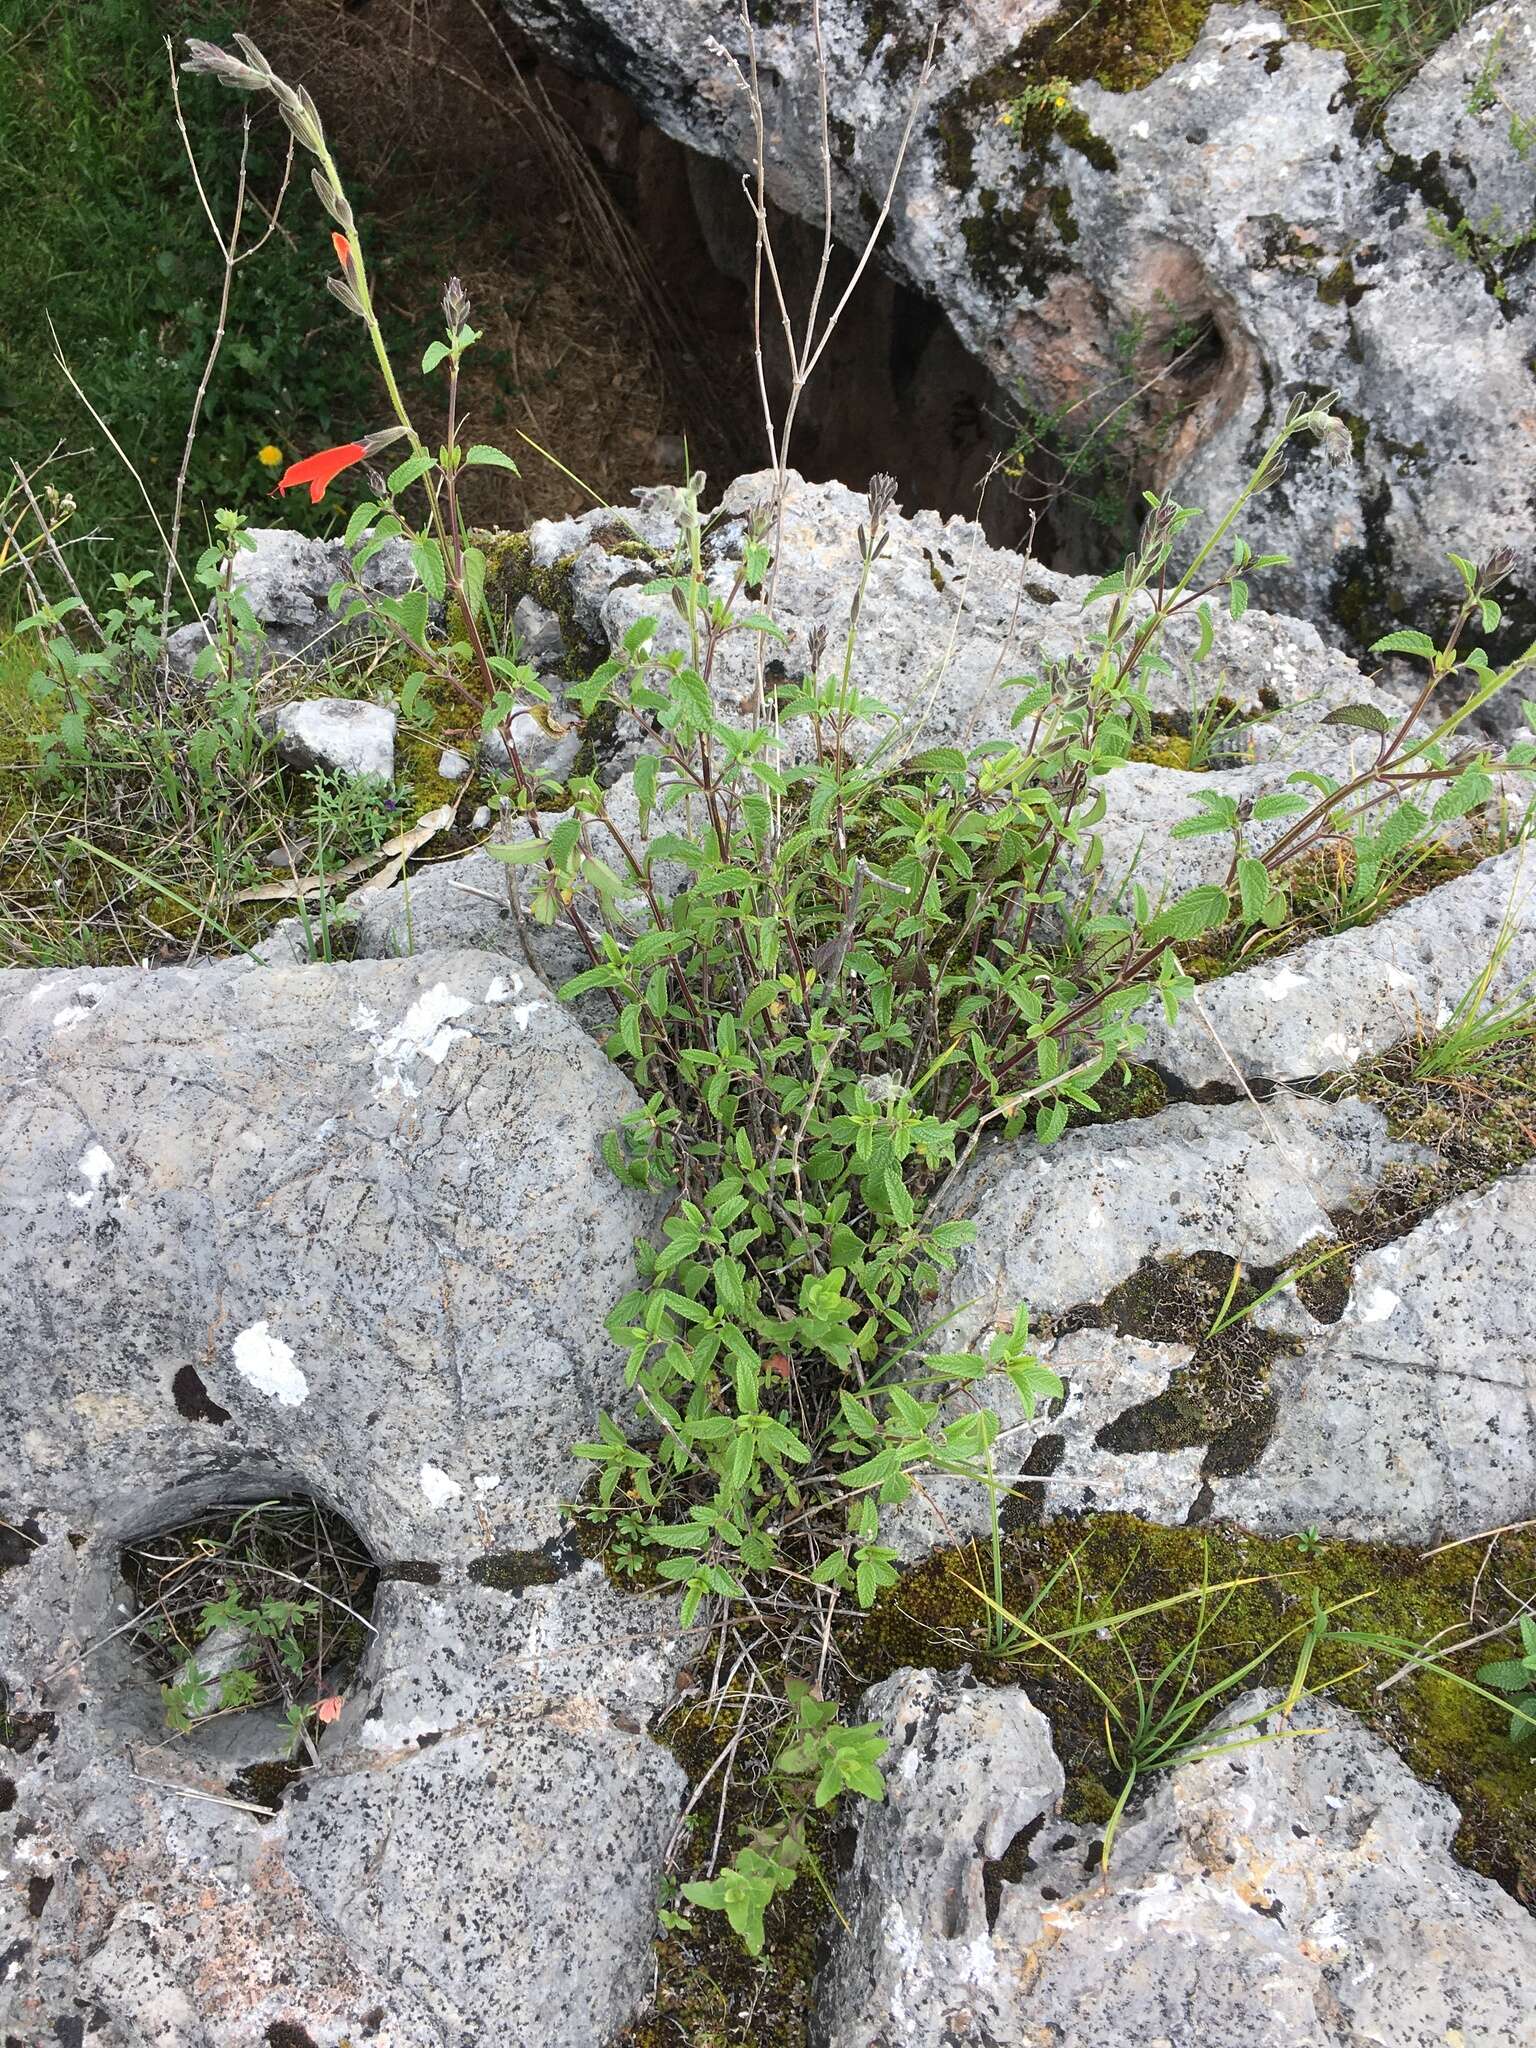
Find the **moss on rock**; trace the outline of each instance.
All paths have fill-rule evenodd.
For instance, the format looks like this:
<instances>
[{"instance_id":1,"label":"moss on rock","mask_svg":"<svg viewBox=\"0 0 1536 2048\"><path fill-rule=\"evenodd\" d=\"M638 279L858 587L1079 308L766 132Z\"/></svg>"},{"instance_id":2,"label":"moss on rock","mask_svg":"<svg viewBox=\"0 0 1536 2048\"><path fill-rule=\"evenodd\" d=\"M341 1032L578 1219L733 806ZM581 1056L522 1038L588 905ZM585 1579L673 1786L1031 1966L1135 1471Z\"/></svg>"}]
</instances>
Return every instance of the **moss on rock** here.
<instances>
[{"instance_id":1,"label":"moss on rock","mask_svg":"<svg viewBox=\"0 0 1536 2048\"><path fill-rule=\"evenodd\" d=\"M1440 1672L1419 1671L1382 1693L1376 1687L1406 1661L1401 1645L1459 1641L1498 1619L1497 1599L1515 1603L1536 1593L1536 1532L1516 1532L1495 1540L1493 1572L1486 1542L1426 1555L1385 1545L1262 1538L1231 1527L1166 1528L1112 1513L1022 1529L1003 1541L1001 1605L1040 1634L1090 1624L1066 1644L1077 1670L1044 1649L999 1656L987 1629L991 1563L969 1549L939 1553L882 1596L848 1648L851 1683L864 1686L905 1665L972 1663L983 1683L1020 1683L1048 1717L1068 1781L1065 1815L1091 1831L1106 1818L1122 1782L1107 1752L1101 1689L1129 1709L1126 1654L1147 1679L1188 1649L1197 1631L1198 1599L1127 1622L1128 1611L1238 1579L1249 1582L1206 1600L1206 1613L1225 1603L1194 1649L1187 1690L1197 1691L1261 1659L1240 1687L1288 1685L1314 1601L1327 1610L1364 1596L1337 1617L1338 1634L1325 1636L1314 1655L1308 1682L1352 1710L1397 1751L1414 1774L1446 1791L1463 1813L1454 1853L1529 1904L1536 1904L1536 1763L1507 1740L1508 1712ZM1450 1669L1467 1678L1492 1654L1486 1643L1450 1658Z\"/></svg>"}]
</instances>

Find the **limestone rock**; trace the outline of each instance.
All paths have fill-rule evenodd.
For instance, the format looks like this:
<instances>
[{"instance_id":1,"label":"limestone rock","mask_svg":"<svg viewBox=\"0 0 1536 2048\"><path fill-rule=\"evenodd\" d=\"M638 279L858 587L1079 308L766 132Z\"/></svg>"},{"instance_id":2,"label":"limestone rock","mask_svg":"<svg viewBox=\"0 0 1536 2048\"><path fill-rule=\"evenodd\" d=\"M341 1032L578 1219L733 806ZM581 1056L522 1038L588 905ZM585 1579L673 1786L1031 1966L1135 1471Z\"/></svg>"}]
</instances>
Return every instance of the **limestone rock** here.
<instances>
[{"instance_id":1,"label":"limestone rock","mask_svg":"<svg viewBox=\"0 0 1536 2048\"><path fill-rule=\"evenodd\" d=\"M499 2038L587 2048L625 2023L645 1986L660 1863L682 1793L681 1771L642 1726L670 1694L681 1649L674 1600L624 1597L568 1542L561 1511L584 1477L569 1448L624 1402L620 1357L602 1331L654 1209L612 1180L598 1146L635 1096L543 987L483 952L327 966L0 976L0 1025L10 1087L0 1111L6 1226L0 1260L8 1311L0 1463L29 1534L24 1562L0 1573L0 1666L17 1743L0 1776L0 2031L24 2041L89 2038L107 2048L244 2048L255 2039L374 2040L393 2048L475 2048L489 2025ZM242 1712L168 1742L161 1699L124 1633L134 1599L119 1570L120 1547L208 1508L306 1492L347 1513L384 1570L367 1651L311 1769L273 1818L235 1772L283 1753L273 1715Z\"/></svg>"},{"instance_id":2,"label":"limestone rock","mask_svg":"<svg viewBox=\"0 0 1536 2048\"><path fill-rule=\"evenodd\" d=\"M1500 2048L1529 2048L1533 2035L1526 1988L1536 1964L1536 1932L1529 1917L1497 1887L1457 1865L1449 1850L1459 1815L1341 1707L1309 1699L1290 1736L1275 1719L1262 1727L1285 1738L1189 1762L1157 1780L1142 1814L1120 1831L1106 1883L1085 1868L1091 1843L1052 1822L1041 1792L1050 1782L1030 1730L954 1777L947 1720L959 1741L976 1710L965 1695L945 1697L930 1674L901 1673L865 1698L898 1740L908 1729L904 1695L928 1686L931 1705L901 1756L902 1803L864 1815L841 1930L818 1986L818 2038L825 2048L946 2048L1002 2042L1112 2048L1129 2041L1189 2048L1297 2048L1436 2048L1457 2040ZM996 1908L984 1917L974 1909L995 1835L977 1833L976 1816L997 1817L1010 1791L1016 1811L1045 1809L1023 1878L996 1881ZM1264 1709L1261 1696L1247 1696L1216 1725L1230 1728Z\"/></svg>"},{"instance_id":3,"label":"limestone rock","mask_svg":"<svg viewBox=\"0 0 1536 2048\"><path fill-rule=\"evenodd\" d=\"M1077 17L1051 0L986 0L946 19L884 245L885 261L947 312L962 341L1005 387L1020 380L1044 410L1132 404L1149 468L1186 503L1224 508L1297 390L1337 388L1358 449L1351 467L1298 458L1283 491L1250 506L1245 532L1293 558L1271 588L1334 636L1362 646L1396 623L1416 623L1446 589L1445 547L1477 557L1504 543L1529 551L1536 525L1527 487L1536 452L1527 363L1536 333L1528 264L1533 168L1509 140L1510 108L1528 113L1536 71L1536 36L1522 0L1503 0L1473 16L1390 105L1381 132L1359 123L1343 57L1302 40L1279 14L1254 5L1212 8L1193 46L1137 90L1057 80L1061 70L1105 71L1124 60L1120 39L1100 56L1066 33ZM515 22L568 66L608 78L671 136L742 171L754 161L743 26L725 9L702 37L682 0L503 0ZM893 169L932 18L910 0L874 16L854 0L830 0L820 11L835 159L834 214L842 240L859 246ZM814 49L797 10L758 23L770 199L819 224L822 186ZM999 122L1009 102L1030 88L1056 96L1021 129ZM1139 336L1134 378L1122 368L1125 335ZM1518 598L1526 639L1532 620L1529 585ZM1128 36L1168 35L1162 20Z\"/></svg>"},{"instance_id":4,"label":"limestone rock","mask_svg":"<svg viewBox=\"0 0 1536 2048\"><path fill-rule=\"evenodd\" d=\"M371 777L387 783L393 780L397 713L390 707L359 700L335 698L318 698L288 702L263 715L260 722L275 739L280 757L291 767L302 770L317 768L354 777Z\"/></svg>"},{"instance_id":5,"label":"limestone rock","mask_svg":"<svg viewBox=\"0 0 1536 2048\"><path fill-rule=\"evenodd\" d=\"M232 586L248 600L261 634L255 662L260 669L291 662L319 665L329 654L367 630L366 619L346 620L346 607L331 611L328 592L351 568L341 541L324 541L284 528L251 528L246 536L253 546L236 555ZM399 538L387 540L365 566L360 580L366 592L399 597L416 585L407 542ZM194 621L173 635L173 656L178 666L188 671L210 637L205 626Z\"/></svg>"},{"instance_id":6,"label":"limestone rock","mask_svg":"<svg viewBox=\"0 0 1536 2048\"><path fill-rule=\"evenodd\" d=\"M1283 956L1206 984L1170 1028L1158 1002L1140 1012L1149 1034L1139 1055L1192 1090L1231 1080L1234 1066L1245 1078L1290 1081L1345 1069L1407 1038L1442 1026L1489 965L1504 933L1509 947L1487 986L1487 1000L1495 1003L1536 972L1536 885L1526 876L1524 852L1516 847L1359 928L1319 938Z\"/></svg>"},{"instance_id":7,"label":"limestone rock","mask_svg":"<svg viewBox=\"0 0 1536 2048\"><path fill-rule=\"evenodd\" d=\"M984 1865L1001 1859L1019 1834L1053 1813L1065 1783L1046 1721L1019 1688L981 1689L964 1666L956 1673L901 1669L865 1693L857 1718L878 1722L891 1744L883 1763L886 1799L862 1810L854 1860L838 1890L844 1925L819 1988L820 2037L832 2048L948 2042L955 2009L971 2014L969 2040L1022 2038L991 2032L1007 2012L991 1938Z\"/></svg>"},{"instance_id":8,"label":"limestone rock","mask_svg":"<svg viewBox=\"0 0 1536 2048\"><path fill-rule=\"evenodd\" d=\"M1403 1238L1361 1257L1342 1318L1271 1368L1278 1405L1276 1430L1258 1464L1222 1489L1219 1510L1234 1521L1269 1532L1316 1526L1340 1535L1418 1544L1456 1538L1527 1515L1536 1492L1536 1325L1529 1277L1536 1268L1536 1168L1527 1167L1477 1194L1452 1200Z\"/></svg>"},{"instance_id":9,"label":"limestone rock","mask_svg":"<svg viewBox=\"0 0 1536 2048\"><path fill-rule=\"evenodd\" d=\"M1027 1301L1034 1312L1058 1315L1081 1304L1098 1304L1146 1258L1213 1250L1256 1267L1280 1264L1314 1241L1331 1236L1330 1211L1359 1203L1376 1187L1387 1164L1420 1156L1389 1138L1381 1111L1353 1100L1334 1104L1278 1097L1267 1104L1209 1108L1177 1104L1151 1118L1069 1132L1052 1147L1001 1147L966 1175L949 1207L976 1224L976 1242L961 1252L936 1310L951 1348L976 1341Z\"/></svg>"},{"instance_id":10,"label":"limestone rock","mask_svg":"<svg viewBox=\"0 0 1536 2048\"><path fill-rule=\"evenodd\" d=\"M587 2048L624 2024L645 1986L660 1857L683 1791L679 1768L640 1728L670 1690L680 1651L674 1602L621 1597L592 1565L516 1591L519 1557L479 1558L512 1579L476 1585L451 1565L439 1585L386 1582L374 1609L372 1647L348 1686L347 1709L275 1817L262 1810L211 1740L168 1745L153 1687L111 1636L114 1539L106 1531L83 1538L74 1519L44 1515L29 1564L0 1581L0 1655L27 1709L45 1714L44 1731L0 1779L0 1913L23 1901L0 1990L0 2022L23 2040L68 2040L82 2021L104 2048L246 2048L252 2040L381 2041L389 2048L475 2048L492 2022L502 2038Z\"/></svg>"},{"instance_id":11,"label":"limestone rock","mask_svg":"<svg viewBox=\"0 0 1536 2048\"><path fill-rule=\"evenodd\" d=\"M334 1496L389 1556L452 1556L466 1541L543 1542L583 1470L568 1450L621 1395L620 1357L601 1324L633 1273L631 1246L651 1212L611 1179L599 1142L636 1097L544 989L483 954L458 953L321 968L13 973L0 977L0 1028L14 1085L0 1112L8 1222L0 1257L9 1303L7 1406L0 1408L0 1460L18 1497L88 1518L137 1517L162 1494L189 1509L219 1496L231 1472L261 1470ZM215 1425L193 1419L209 1403L227 1416Z\"/></svg>"}]
</instances>

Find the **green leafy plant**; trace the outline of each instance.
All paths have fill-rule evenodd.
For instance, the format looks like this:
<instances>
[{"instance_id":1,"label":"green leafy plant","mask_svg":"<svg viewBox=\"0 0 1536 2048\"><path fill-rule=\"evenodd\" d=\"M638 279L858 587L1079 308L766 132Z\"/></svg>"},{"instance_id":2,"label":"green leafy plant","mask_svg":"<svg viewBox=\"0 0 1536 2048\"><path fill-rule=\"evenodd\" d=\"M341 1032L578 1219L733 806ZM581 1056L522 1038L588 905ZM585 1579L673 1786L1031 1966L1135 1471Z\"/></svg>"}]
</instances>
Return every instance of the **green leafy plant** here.
<instances>
[{"instance_id":1,"label":"green leafy plant","mask_svg":"<svg viewBox=\"0 0 1536 2048\"><path fill-rule=\"evenodd\" d=\"M765 1939L764 1915L776 1896L790 1888L810 1851L806 1830L809 1813L832 1809L845 1792L876 1802L884 1798L885 1786L878 1764L889 1744L874 1724L843 1726L836 1701L821 1700L804 1680L790 1679L785 1690L794 1715L793 1731L773 1762L773 1781L783 1812L779 1819L756 1830L717 1877L685 1883L681 1892L691 1903L724 1914L751 1956L760 1955Z\"/></svg>"},{"instance_id":2,"label":"green leafy plant","mask_svg":"<svg viewBox=\"0 0 1536 2048\"><path fill-rule=\"evenodd\" d=\"M370 1624L366 1612L377 1574L350 1527L309 1500L272 1501L209 1513L128 1547L123 1556L124 1574L139 1603L131 1628L135 1646L159 1684L167 1725L176 1734L190 1734L208 1719L250 1709L275 1709L292 1752L312 1742L311 1725L332 1720Z\"/></svg>"},{"instance_id":3,"label":"green leafy plant","mask_svg":"<svg viewBox=\"0 0 1536 2048\"><path fill-rule=\"evenodd\" d=\"M1521 1615L1519 1624L1522 1655L1515 1659L1496 1660L1480 1667L1476 1676L1481 1684L1509 1697L1511 1742L1536 1744L1536 1622L1528 1615Z\"/></svg>"}]
</instances>

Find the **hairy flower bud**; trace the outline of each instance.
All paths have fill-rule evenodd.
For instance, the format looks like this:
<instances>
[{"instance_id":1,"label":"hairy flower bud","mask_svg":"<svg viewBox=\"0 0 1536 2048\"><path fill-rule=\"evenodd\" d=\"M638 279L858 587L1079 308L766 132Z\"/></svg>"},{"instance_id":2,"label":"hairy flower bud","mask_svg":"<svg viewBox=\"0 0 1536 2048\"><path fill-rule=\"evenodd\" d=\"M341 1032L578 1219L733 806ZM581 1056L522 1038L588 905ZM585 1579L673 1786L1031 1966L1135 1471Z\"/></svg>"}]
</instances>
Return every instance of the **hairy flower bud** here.
<instances>
[{"instance_id":1,"label":"hairy flower bud","mask_svg":"<svg viewBox=\"0 0 1536 2048\"><path fill-rule=\"evenodd\" d=\"M446 323L451 333L455 333L468 323L472 305L458 276L449 279L442 295L442 309Z\"/></svg>"}]
</instances>

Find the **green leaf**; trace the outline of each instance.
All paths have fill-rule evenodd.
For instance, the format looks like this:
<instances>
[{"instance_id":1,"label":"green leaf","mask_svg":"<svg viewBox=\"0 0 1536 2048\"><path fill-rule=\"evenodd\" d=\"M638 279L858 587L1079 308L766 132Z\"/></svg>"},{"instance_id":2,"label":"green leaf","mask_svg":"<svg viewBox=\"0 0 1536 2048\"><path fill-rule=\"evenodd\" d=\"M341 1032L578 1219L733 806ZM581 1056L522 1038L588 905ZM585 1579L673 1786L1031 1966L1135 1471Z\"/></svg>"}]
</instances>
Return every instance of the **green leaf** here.
<instances>
[{"instance_id":1,"label":"green leaf","mask_svg":"<svg viewBox=\"0 0 1536 2048\"><path fill-rule=\"evenodd\" d=\"M410 553L412 564L417 579L433 602L442 601L446 587L445 567L441 548L435 539L424 537L410 542Z\"/></svg>"},{"instance_id":2,"label":"green leaf","mask_svg":"<svg viewBox=\"0 0 1536 2048\"><path fill-rule=\"evenodd\" d=\"M430 375L451 353L450 347L446 342L439 340L429 344L422 357L421 370L423 375Z\"/></svg>"},{"instance_id":3,"label":"green leaf","mask_svg":"<svg viewBox=\"0 0 1536 2048\"><path fill-rule=\"evenodd\" d=\"M1214 643L1214 625L1209 603L1203 602L1198 607L1197 615L1200 623L1200 635L1198 644L1193 657L1196 662L1203 662L1209 654Z\"/></svg>"},{"instance_id":4,"label":"green leaf","mask_svg":"<svg viewBox=\"0 0 1536 2048\"><path fill-rule=\"evenodd\" d=\"M1233 580L1230 586L1229 605L1230 616L1233 621L1239 620L1247 610L1249 602L1249 589L1247 583L1240 578Z\"/></svg>"},{"instance_id":5,"label":"green leaf","mask_svg":"<svg viewBox=\"0 0 1536 2048\"><path fill-rule=\"evenodd\" d=\"M428 473L434 466L434 460L427 451L423 450L406 459L388 475L388 489L391 495L396 495Z\"/></svg>"},{"instance_id":6,"label":"green leaf","mask_svg":"<svg viewBox=\"0 0 1536 2048\"><path fill-rule=\"evenodd\" d=\"M1246 855L1238 860L1237 875L1243 916L1246 921L1255 922L1261 918L1270 895L1271 883L1269 872L1262 861Z\"/></svg>"},{"instance_id":7,"label":"green leaf","mask_svg":"<svg viewBox=\"0 0 1536 2048\"><path fill-rule=\"evenodd\" d=\"M1362 703L1351 703L1340 707L1330 713L1321 721L1324 726L1343 727L1363 730L1385 736L1393 730L1393 721L1377 707Z\"/></svg>"},{"instance_id":8,"label":"green leaf","mask_svg":"<svg viewBox=\"0 0 1536 2048\"><path fill-rule=\"evenodd\" d=\"M474 444L468 450L464 458L465 466L489 466L507 471L514 475L520 475L520 471L515 461L501 449L485 444Z\"/></svg>"},{"instance_id":9,"label":"green leaf","mask_svg":"<svg viewBox=\"0 0 1536 2048\"><path fill-rule=\"evenodd\" d=\"M1309 809L1309 800L1298 791L1272 791L1260 797L1255 801L1251 815L1254 822L1261 823L1274 821L1299 814Z\"/></svg>"},{"instance_id":10,"label":"green leaf","mask_svg":"<svg viewBox=\"0 0 1536 2048\"><path fill-rule=\"evenodd\" d=\"M1167 938L1185 942L1222 923L1228 912L1228 892L1216 885L1203 885L1188 892L1177 900L1147 927L1144 936L1150 943Z\"/></svg>"},{"instance_id":11,"label":"green leaf","mask_svg":"<svg viewBox=\"0 0 1536 2048\"><path fill-rule=\"evenodd\" d=\"M1437 650L1433 641L1422 632L1410 629L1394 630L1371 645L1370 653L1399 652L1418 656L1429 661L1437 659Z\"/></svg>"}]
</instances>

